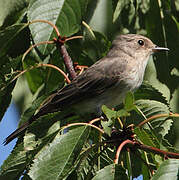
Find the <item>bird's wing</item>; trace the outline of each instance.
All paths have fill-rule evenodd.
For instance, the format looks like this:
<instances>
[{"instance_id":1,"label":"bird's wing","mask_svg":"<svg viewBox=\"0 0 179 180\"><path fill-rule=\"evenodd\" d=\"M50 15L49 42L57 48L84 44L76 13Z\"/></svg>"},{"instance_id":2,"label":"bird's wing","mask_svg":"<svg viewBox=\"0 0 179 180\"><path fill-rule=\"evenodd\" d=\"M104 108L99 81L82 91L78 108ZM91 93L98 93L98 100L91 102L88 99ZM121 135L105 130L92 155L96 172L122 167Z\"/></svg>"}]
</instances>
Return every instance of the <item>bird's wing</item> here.
<instances>
[{"instance_id":1,"label":"bird's wing","mask_svg":"<svg viewBox=\"0 0 179 180\"><path fill-rule=\"evenodd\" d=\"M70 84L66 86L62 89L56 93L56 94L48 104L48 106L56 107L56 109L66 107L64 106L69 105L80 102L80 101L89 97L94 97L99 95L104 92L107 88L109 88L114 85L117 81L119 79L112 77L107 77L101 74L96 74L91 77L89 75L85 76L78 77L78 78Z\"/></svg>"},{"instance_id":2,"label":"bird's wing","mask_svg":"<svg viewBox=\"0 0 179 180\"><path fill-rule=\"evenodd\" d=\"M119 80L120 74L120 70L116 71L113 70L118 67L112 66L115 61L111 61L110 63L106 57L105 59L106 62L100 60L99 62L89 68L75 79L68 85L63 88L56 93L48 104L41 108L41 112L46 110L46 113L52 112L54 109L53 113L56 110L62 109L67 106L80 102L80 101L88 98L97 96L104 92L105 92L105 90L115 85ZM113 72L118 72L118 74L117 74ZM110 73L109 71L114 71ZM122 68L121 71L122 73Z\"/></svg>"}]
</instances>

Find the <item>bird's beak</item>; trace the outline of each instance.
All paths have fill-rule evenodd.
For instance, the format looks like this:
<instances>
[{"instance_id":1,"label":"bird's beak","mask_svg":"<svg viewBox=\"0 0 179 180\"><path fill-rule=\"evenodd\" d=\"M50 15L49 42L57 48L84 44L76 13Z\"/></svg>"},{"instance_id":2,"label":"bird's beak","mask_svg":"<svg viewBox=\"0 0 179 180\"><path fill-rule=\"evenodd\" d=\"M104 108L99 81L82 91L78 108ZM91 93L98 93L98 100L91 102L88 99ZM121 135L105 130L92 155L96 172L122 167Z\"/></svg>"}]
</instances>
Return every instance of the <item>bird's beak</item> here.
<instances>
[{"instance_id":1,"label":"bird's beak","mask_svg":"<svg viewBox=\"0 0 179 180\"><path fill-rule=\"evenodd\" d=\"M153 52L164 51L169 51L169 49L167 48L155 46L152 50Z\"/></svg>"}]
</instances>

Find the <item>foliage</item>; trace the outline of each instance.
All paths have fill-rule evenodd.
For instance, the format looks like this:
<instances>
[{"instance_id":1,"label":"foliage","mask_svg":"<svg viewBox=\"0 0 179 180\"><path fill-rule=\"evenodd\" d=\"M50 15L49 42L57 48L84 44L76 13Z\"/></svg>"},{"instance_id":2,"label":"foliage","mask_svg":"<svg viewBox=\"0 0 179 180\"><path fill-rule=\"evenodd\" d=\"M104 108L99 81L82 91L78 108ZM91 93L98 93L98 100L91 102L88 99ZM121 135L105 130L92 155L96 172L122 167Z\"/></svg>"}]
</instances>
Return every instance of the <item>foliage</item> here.
<instances>
[{"instance_id":1,"label":"foliage","mask_svg":"<svg viewBox=\"0 0 179 180\"><path fill-rule=\"evenodd\" d=\"M22 0L7 0L5 8L2 0L0 4L1 13L0 21L0 118L2 118L12 99L12 94L18 78L24 75L33 98L30 107L23 112L20 123L26 121L40 106L49 95L66 85L64 78L54 67L49 65L54 65L67 73L62 56L53 42L54 38L58 39L56 32L46 21L54 24L59 30L61 37L78 36L83 34L84 39L75 39L67 41L65 45L73 61L81 65L89 66L105 55L111 46L111 42L117 34L126 33L136 33L146 35L159 46L165 46L171 49L169 53L156 54L150 61L146 71L145 82L134 94L127 94L124 105L112 110L103 105L102 109L107 118L101 121L101 129L89 121L89 117L81 117L77 115L65 116L70 113L70 108L63 112L49 114L40 118L32 124L25 134L19 138L15 147L2 166L0 172L0 179L18 179L23 175L22 179L86 179L129 179L143 175L144 179L164 179L163 177L171 179L177 179L179 160L175 159L164 160L171 157L178 158L177 151L173 148L177 138L171 132L174 128L173 121L177 114L172 114L179 112L179 59L179 21L179 4L178 0L145 0L105 0L101 1L83 0L32 0L28 1ZM49 41L33 48L27 55L23 56L30 46L43 41ZM36 20L46 20L40 22Z\"/></svg>"}]
</instances>

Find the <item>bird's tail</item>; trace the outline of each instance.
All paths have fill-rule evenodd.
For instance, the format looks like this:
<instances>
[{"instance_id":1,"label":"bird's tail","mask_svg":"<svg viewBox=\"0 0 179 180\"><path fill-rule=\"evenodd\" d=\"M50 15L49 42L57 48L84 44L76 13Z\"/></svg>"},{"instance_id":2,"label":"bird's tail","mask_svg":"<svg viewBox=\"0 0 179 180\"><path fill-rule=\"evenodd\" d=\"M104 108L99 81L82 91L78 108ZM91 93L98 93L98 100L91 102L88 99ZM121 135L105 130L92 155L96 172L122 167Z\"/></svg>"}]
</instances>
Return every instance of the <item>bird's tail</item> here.
<instances>
[{"instance_id":1,"label":"bird's tail","mask_svg":"<svg viewBox=\"0 0 179 180\"><path fill-rule=\"evenodd\" d=\"M3 144L6 145L14 139L20 135L24 133L31 123L33 122L41 116L41 113L37 113L37 114L32 116L29 120L22 125L13 132L4 140Z\"/></svg>"},{"instance_id":2,"label":"bird's tail","mask_svg":"<svg viewBox=\"0 0 179 180\"><path fill-rule=\"evenodd\" d=\"M53 107L47 105L43 107L42 107L39 112L35 115L34 115L26 122L12 133L4 140L3 144L6 145L14 139L20 135L24 133L31 123L33 122L41 116L42 116L48 113L56 112L58 110L54 109L53 108Z\"/></svg>"},{"instance_id":3,"label":"bird's tail","mask_svg":"<svg viewBox=\"0 0 179 180\"><path fill-rule=\"evenodd\" d=\"M21 134L23 134L27 128L30 124L30 122L28 121L26 122L12 133L4 140L3 144L6 145Z\"/></svg>"}]
</instances>

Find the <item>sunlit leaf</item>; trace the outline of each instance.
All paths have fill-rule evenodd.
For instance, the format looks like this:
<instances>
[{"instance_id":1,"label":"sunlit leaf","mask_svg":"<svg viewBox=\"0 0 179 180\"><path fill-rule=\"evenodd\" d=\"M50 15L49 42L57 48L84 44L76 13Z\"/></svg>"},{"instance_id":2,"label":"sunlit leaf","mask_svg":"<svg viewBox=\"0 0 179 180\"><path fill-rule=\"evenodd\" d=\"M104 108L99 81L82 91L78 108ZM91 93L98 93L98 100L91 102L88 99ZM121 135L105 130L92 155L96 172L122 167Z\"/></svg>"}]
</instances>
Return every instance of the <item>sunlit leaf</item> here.
<instances>
[{"instance_id":1,"label":"sunlit leaf","mask_svg":"<svg viewBox=\"0 0 179 180\"><path fill-rule=\"evenodd\" d=\"M157 171L154 175L152 179L153 180L169 180L167 179L174 180L178 180L179 166L179 160L177 159L171 159L164 161L161 165Z\"/></svg>"}]
</instances>

